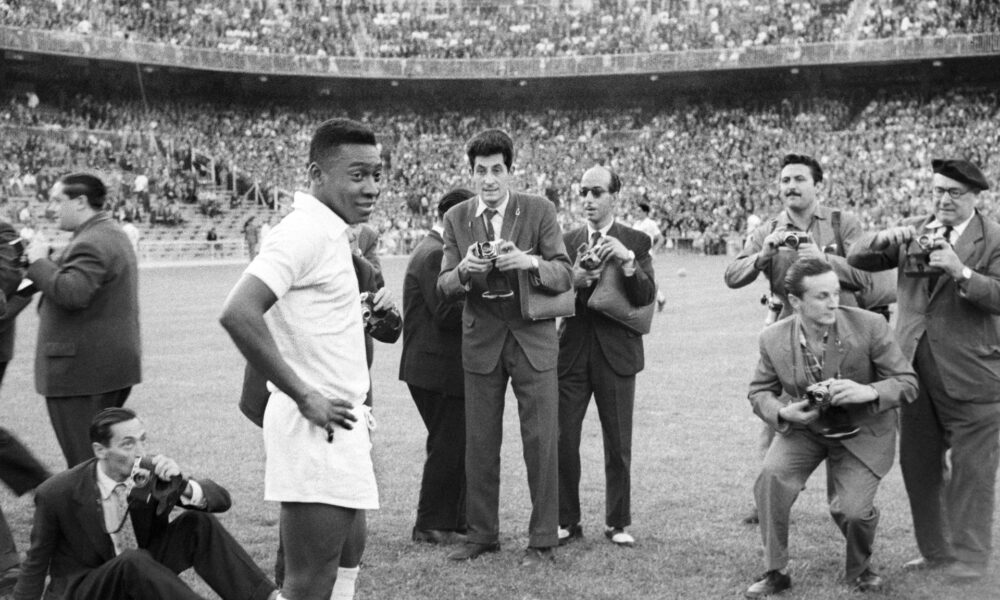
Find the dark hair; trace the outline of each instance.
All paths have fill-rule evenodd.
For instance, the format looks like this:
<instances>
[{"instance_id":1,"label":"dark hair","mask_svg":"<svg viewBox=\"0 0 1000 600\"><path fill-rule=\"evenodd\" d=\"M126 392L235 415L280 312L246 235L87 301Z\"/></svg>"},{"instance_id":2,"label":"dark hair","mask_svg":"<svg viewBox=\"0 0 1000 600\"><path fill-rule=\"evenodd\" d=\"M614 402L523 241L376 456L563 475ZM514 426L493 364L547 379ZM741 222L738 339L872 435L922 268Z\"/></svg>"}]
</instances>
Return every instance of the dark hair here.
<instances>
[{"instance_id":1,"label":"dark hair","mask_svg":"<svg viewBox=\"0 0 1000 600\"><path fill-rule=\"evenodd\" d=\"M512 138L505 132L499 129L488 129L477 134L467 142L467 152L470 168L474 167L475 157L485 157L497 154L502 154L504 163L509 172L512 166L514 154Z\"/></svg>"},{"instance_id":2,"label":"dark hair","mask_svg":"<svg viewBox=\"0 0 1000 600\"><path fill-rule=\"evenodd\" d=\"M644 203L639 203L638 206L644 213L649 214L651 209L650 208L649 204L642 202Z\"/></svg>"},{"instance_id":3,"label":"dark hair","mask_svg":"<svg viewBox=\"0 0 1000 600\"><path fill-rule=\"evenodd\" d=\"M364 124L347 118L338 118L328 120L321 124L314 133L309 147L309 163L318 163L326 159L338 147L344 145L369 145L373 146L377 144L375 135L372 129Z\"/></svg>"},{"instance_id":4,"label":"dark hair","mask_svg":"<svg viewBox=\"0 0 1000 600\"><path fill-rule=\"evenodd\" d=\"M446 193L439 201L437 211L439 217L443 217L450 208L471 197L475 196L475 193L464 188L456 188Z\"/></svg>"},{"instance_id":5,"label":"dark hair","mask_svg":"<svg viewBox=\"0 0 1000 600\"><path fill-rule=\"evenodd\" d=\"M808 166L811 172L814 183L822 182L823 178L823 170L817 161L810 156L802 154L788 154L783 157L781 165L782 170L786 166L792 164L800 164Z\"/></svg>"},{"instance_id":6,"label":"dark hair","mask_svg":"<svg viewBox=\"0 0 1000 600\"><path fill-rule=\"evenodd\" d=\"M89 437L91 442L95 443L99 443L103 446L107 447L112 437L111 427L120 423L138 418L137 414L129 408L113 407L102 410L92 419L89 430Z\"/></svg>"},{"instance_id":7,"label":"dark hair","mask_svg":"<svg viewBox=\"0 0 1000 600\"><path fill-rule=\"evenodd\" d=\"M81 195L86 196L88 205L97 210L102 209L105 203L107 194L107 188L103 181L98 177L94 175L85 173L73 173L62 177L59 181L62 185L62 191L69 198L74 198Z\"/></svg>"},{"instance_id":8,"label":"dark hair","mask_svg":"<svg viewBox=\"0 0 1000 600\"><path fill-rule=\"evenodd\" d=\"M816 258L804 258L798 260L792 264L786 272L784 284L786 292L791 295L801 299L805 291L803 282L806 277L811 277L821 275L833 271L832 265L828 262L824 260Z\"/></svg>"}]
</instances>

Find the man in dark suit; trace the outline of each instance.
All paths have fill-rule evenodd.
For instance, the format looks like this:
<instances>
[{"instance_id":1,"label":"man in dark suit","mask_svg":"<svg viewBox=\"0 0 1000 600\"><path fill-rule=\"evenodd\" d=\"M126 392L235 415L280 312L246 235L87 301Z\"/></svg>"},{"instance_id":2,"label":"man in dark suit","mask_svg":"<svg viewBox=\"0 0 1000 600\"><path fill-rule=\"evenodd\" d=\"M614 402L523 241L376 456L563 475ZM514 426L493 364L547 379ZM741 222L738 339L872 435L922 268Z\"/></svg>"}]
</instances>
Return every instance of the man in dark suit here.
<instances>
[{"instance_id":1,"label":"man in dark suit","mask_svg":"<svg viewBox=\"0 0 1000 600\"><path fill-rule=\"evenodd\" d=\"M571 268L552 203L542 197L511 192L513 141L501 130L488 130L475 135L466 148L477 195L452 208L445 216L443 261L437 287L446 302L464 297L462 350L466 398L466 460L468 543L449 557L455 561L468 560L499 549L499 455L502 437L502 415L507 384L511 379L518 402L523 447L533 509L529 524L529 544L521 564L528 569L553 560L558 528L557 426L558 390L556 368L558 342L554 319L530 320L521 315L518 275L543 293L556 294L571 289ZM492 260L477 255L477 242L499 242L499 256Z\"/></svg>"},{"instance_id":2,"label":"man in dark suit","mask_svg":"<svg viewBox=\"0 0 1000 600\"><path fill-rule=\"evenodd\" d=\"M30 296L19 296L15 293L22 279L22 274L17 262L19 258L17 250L11 243L18 238L18 234L10 224L0 220L0 290L4 292L0 296L0 346L0 382L2 382L7 366L13 355L16 316L30 301ZM18 495L22 495L33 489L48 477L49 473L17 438L4 428L0 428L0 479ZM20 558L12 534L0 508L0 595L12 588L19 573Z\"/></svg>"},{"instance_id":3,"label":"man in dark suit","mask_svg":"<svg viewBox=\"0 0 1000 600\"><path fill-rule=\"evenodd\" d=\"M109 600L134 598L173 600L200 599L177 575L191 566L223 600L274 600L278 591L239 544L209 512L224 512L232 505L227 490L208 479L187 479L175 461L162 455L145 457L146 430L141 420L128 408L109 408L97 414L89 425L94 458L47 480L36 490L32 542L14 593L15 600L37 600L43 597L46 575L51 577L45 597L66 600ZM188 509L171 521L168 516L176 502ZM139 459L147 459L149 468L144 474L138 469Z\"/></svg>"},{"instance_id":4,"label":"man in dark suit","mask_svg":"<svg viewBox=\"0 0 1000 600\"><path fill-rule=\"evenodd\" d=\"M787 271L785 286L795 315L764 329L760 336L760 357L748 394L754 412L776 432L755 485L755 498L759 511L767 572L744 593L749 599L778 594L792 585L787 573L789 518L791 508L809 475L826 460L830 513L846 540L845 581L858 591L877 591L883 588L883 579L871 569L871 555L879 513L873 502L879 483L892 466L895 450L896 408L917 397L917 378L894 340L884 317L862 309L839 306L840 283L832 265L819 258L798 259ZM854 437L838 437L827 427L834 408L859 429ZM810 391L815 383L827 386L828 392L824 399Z\"/></svg>"},{"instance_id":5,"label":"man in dark suit","mask_svg":"<svg viewBox=\"0 0 1000 600\"><path fill-rule=\"evenodd\" d=\"M416 246L409 261L403 283L403 348L400 364L399 379L406 382L415 404L428 431L426 445L427 457L424 465L415 524L412 534L413 541L447 544L465 541L465 406L464 373L461 360L461 302L443 302L437 290L437 281L443 253L442 220L449 208L475 195L470 190L456 189L445 194L438 203L438 220L428 234Z\"/></svg>"},{"instance_id":6,"label":"man in dark suit","mask_svg":"<svg viewBox=\"0 0 1000 600\"><path fill-rule=\"evenodd\" d=\"M584 173L579 184L583 210L588 224L564 235L565 244L573 265L573 283L577 290L575 316L565 319L560 332L559 375L559 460L560 542L565 543L582 535L579 489L581 466L579 452L582 425L592 394L595 399L604 439L606 491L605 534L614 544L632 546L635 539L624 529L631 524L630 472L632 423L636 374L644 368L643 337L618 322L586 306L603 268L621 270L624 283L624 301L635 307L650 305L656 298L655 278L650 255L651 239L644 233L618 223L613 216L621 183L614 172L602 166L595 166ZM593 269L581 264L578 252L581 247L595 249L602 262Z\"/></svg>"},{"instance_id":7,"label":"man in dark suit","mask_svg":"<svg viewBox=\"0 0 1000 600\"><path fill-rule=\"evenodd\" d=\"M60 204L60 228L74 234L58 261L49 259L49 245L36 236L26 250L29 265L27 275L43 294L39 302L39 324L35 364L35 381L37 392L45 396L52 426L70 468L92 456L85 425L103 408L123 406L134 384L141 382L137 258L127 236L104 209L107 191L104 183L92 174L66 175L53 186L49 197Z\"/></svg>"},{"instance_id":8,"label":"man in dark suit","mask_svg":"<svg viewBox=\"0 0 1000 600\"><path fill-rule=\"evenodd\" d=\"M907 570L946 567L946 575L957 583L982 579L991 553L996 474L1000 457L1000 231L1000 227L975 209L978 192L990 188L978 167L964 160L933 160L934 215L904 219L900 225L861 237L848 256L853 266L876 271L898 267L898 301L897 338L907 358L912 361L920 380L920 393L915 403L903 408L901 421L900 462L913 516L914 531L921 557L906 564ZM945 453L950 450L950 479L945 477Z\"/></svg>"}]
</instances>

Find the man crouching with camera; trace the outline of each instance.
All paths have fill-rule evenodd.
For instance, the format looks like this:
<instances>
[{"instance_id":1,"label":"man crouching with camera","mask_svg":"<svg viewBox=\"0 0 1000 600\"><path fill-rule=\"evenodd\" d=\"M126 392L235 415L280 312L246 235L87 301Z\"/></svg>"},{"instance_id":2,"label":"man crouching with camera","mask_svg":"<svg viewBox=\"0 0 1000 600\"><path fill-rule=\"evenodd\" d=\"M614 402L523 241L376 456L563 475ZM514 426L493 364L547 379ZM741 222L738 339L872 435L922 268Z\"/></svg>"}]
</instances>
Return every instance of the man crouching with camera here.
<instances>
[{"instance_id":1,"label":"man crouching with camera","mask_svg":"<svg viewBox=\"0 0 1000 600\"><path fill-rule=\"evenodd\" d=\"M789 518L791 507L812 472L826 459L831 515L846 539L846 583L859 591L881 591L882 578L872 570L870 562L879 513L873 503L878 484L893 464L895 448L896 408L903 402L912 402L917 394L917 377L895 341L884 318L872 312L839 305L840 285L831 264L812 257L795 261L786 273L785 288L795 315L764 329L760 336L760 359L748 392L755 413L777 432L755 486L767 572L744 593L747 598L758 598L782 592L792 585L787 571Z\"/></svg>"},{"instance_id":2,"label":"man crouching with camera","mask_svg":"<svg viewBox=\"0 0 1000 600\"><path fill-rule=\"evenodd\" d=\"M223 512L232 505L228 491L209 479L196 480L185 477L175 461L162 455L145 456L146 430L136 413L126 408L108 408L95 415L88 431L96 457L50 478L37 488L30 548L14 592L15 600L35 600L42 598L46 575L52 576L45 597L72 600L109 600L139 598L154 600L197 600L201 598L177 576L191 566L223 600L272 600L277 594L275 586L210 512ZM176 503L189 509L170 522L169 514Z\"/></svg>"}]
</instances>

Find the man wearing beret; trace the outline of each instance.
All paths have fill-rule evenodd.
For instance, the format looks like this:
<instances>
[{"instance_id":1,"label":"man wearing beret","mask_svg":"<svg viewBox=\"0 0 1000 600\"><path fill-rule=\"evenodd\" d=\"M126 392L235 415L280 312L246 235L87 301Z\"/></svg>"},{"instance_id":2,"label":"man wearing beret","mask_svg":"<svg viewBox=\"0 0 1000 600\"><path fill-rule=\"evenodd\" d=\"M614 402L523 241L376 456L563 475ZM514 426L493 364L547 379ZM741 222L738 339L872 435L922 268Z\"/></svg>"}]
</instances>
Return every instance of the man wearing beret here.
<instances>
[{"instance_id":1,"label":"man wearing beret","mask_svg":"<svg viewBox=\"0 0 1000 600\"><path fill-rule=\"evenodd\" d=\"M944 568L946 576L954 582L976 581L985 575L991 548L996 473L1000 456L1000 226L975 209L977 195L990 187L979 168L965 160L933 160L934 215L904 219L900 225L862 237L850 250L849 264L869 271L899 267L897 339L919 376L920 392L915 402L902 407L900 452L902 472L910 503L920 557L906 564L908 570ZM950 450L950 477L945 476L945 453Z\"/></svg>"}]
</instances>

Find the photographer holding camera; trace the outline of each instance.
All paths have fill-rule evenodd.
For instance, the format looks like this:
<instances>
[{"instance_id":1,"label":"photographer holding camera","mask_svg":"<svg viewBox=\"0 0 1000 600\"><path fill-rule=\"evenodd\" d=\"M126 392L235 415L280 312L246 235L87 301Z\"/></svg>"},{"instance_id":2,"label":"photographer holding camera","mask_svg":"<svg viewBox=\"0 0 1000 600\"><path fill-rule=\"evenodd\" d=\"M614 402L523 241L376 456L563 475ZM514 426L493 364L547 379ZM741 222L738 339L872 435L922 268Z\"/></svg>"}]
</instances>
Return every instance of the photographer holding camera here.
<instances>
[{"instance_id":1,"label":"photographer holding camera","mask_svg":"<svg viewBox=\"0 0 1000 600\"><path fill-rule=\"evenodd\" d=\"M146 456L147 430L134 411L124 408L108 408L95 415L89 427L93 458L52 477L37 487L31 545L13 596L17 600L42 599L47 574L51 577L45 597L73 600L111 600L135 598L154 600L201 600L178 575L191 567L224 600L275 600L277 589L253 560L210 512L224 512L232 505L228 491L211 480L187 478L175 461L162 455ZM170 521L170 513L175 504L188 509Z\"/></svg>"},{"instance_id":2,"label":"photographer holding camera","mask_svg":"<svg viewBox=\"0 0 1000 600\"><path fill-rule=\"evenodd\" d=\"M946 576L957 582L982 579L991 553L996 474L1000 457L1000 283L1000 226L976 210L977 195L990 187L979 168L966 160L933 160L934 215L907 218L898 226L864 236L851 251L849 262L859 268L877 270L899 267L897 339L920 378L920 393L915 402L903 408L901 418L900 461L912 513L915 535L921 557L904 565L908 570L946 567ZM950 477L945 477L945 453L951 449Z\"/></svg>"},{"instance_id":3,"label":"photographer holding camera","mask_svg":"<svg viewBox=\"0 0 1000 600\"><path fill-rule=\"evenodd\" d=\"M789 516L792 506L810 475L825 460L827 464L828 495L831 515L846 539L846 582L861 592L882 590L883 579L871 569L870 560L879 513L873 502L879 483L892 466L895 449L896 408L917 397L917 379L883 318L865 310L839 306L840 284L831 263L815 258L804 258L790 265L784 283L795 315L764 329L760 336L760 358L749 389L749 399L755 413L776 433L754 488L759 513L767 572L744 593L749 598L759 598L786 590L792 585L787 573ZM831 437L826 433L823 404L842 409L859 432L852 437Z\"/></svg>"},{"instance_id":4,"label":"photographer holding camera","mask_svg":"<svg viewBox=\"0 0 1000 600\"><path fill-rule=\"evenodd\" d=\"M888 317L888 305L895 301L891 274L875 275L849 266L845 257L848 249L861 236L861 226L856 216L821 205L818 195L823 176L822 168L813 157L789 153L782 158L779 180L780 194L786 209L753 231L748 238L742 251L727 268L724 275L727 286L733 289L744 287L755 281L761 272L768 278L770 296L765 298L769 311L766 323L771 323L792 313L784 284L786 272L791 264L800 258L815 258L831 265L840 283L840 305L857 307L859 298L865 299L864 307ZM773 437L771 428L763 428L760 438L760 454L766 453ZM742 521L755 524L758 518L755 510Z\"/></svg>"}]
</instances>

